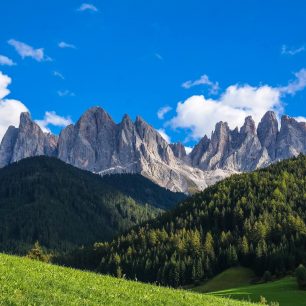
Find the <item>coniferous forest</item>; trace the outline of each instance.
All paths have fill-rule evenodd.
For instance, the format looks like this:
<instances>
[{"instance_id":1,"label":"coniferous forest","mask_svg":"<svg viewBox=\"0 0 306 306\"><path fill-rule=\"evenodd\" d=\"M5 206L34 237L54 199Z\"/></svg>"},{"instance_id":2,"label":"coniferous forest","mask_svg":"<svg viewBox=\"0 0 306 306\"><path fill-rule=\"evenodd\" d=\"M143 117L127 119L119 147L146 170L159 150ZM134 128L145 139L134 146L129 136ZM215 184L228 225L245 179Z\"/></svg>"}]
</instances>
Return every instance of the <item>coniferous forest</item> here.
<instances>
[{"instance_id":1,"label":"coniferous forest","mask_svg":"<svg viewBox=\"0 0 306 306\"><path fill-rule=\"evenodd\" d=\"M79 250L57 259L59 262L77 267L90 269L120 277L124 276L131 279L136 279L147 282L154 282L175 287L207 279L229 267L240 265L252 268L261 277L265 271L277 276L281 276L294 269L300 264L306 264L306 156L301 156L280 162L267 168L250 173L235 175L187 199L174 210L164 214L156 219L135 227L116 238L111 242L97 243L91 248Z\"/></svg>"},{"instance_id":2,"label":"coniferous forest","mask_svg":"<svg viewBox=\"0 0 306 306\"><path fill-rule=\"evenodd\" d=\"M158 186L140 175L120 175L109 178L99 176L87 171L80 170L57 159L40 156L22 160L0 170L0 250L12 253L26 253L37 240L44 247L52 251L65 251L83 245L89 245L97 241L106 241L111 239L117 234L128 229L133 226L156 216L162 212L162 208L170 207L185 198L184 194L170 192ZM159 197L162 191L164 203ZM137 190L132 189L132 185L137 186ZM119 188L120 184L125 187Z\"/></svg>"}]
</instances>

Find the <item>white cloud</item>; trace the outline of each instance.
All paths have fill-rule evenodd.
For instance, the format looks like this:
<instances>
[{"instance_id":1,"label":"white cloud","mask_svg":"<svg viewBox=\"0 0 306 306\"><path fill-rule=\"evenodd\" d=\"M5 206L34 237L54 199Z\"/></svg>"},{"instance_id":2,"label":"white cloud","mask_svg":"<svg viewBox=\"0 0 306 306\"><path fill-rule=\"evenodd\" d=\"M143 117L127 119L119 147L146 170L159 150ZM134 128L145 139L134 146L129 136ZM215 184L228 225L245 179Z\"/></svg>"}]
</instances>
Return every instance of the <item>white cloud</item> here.
<instances>
[{"instance_id":1,"label":"white cloud","mask_svg":"<svg viewBox=\"0 0 306 306\"><path fill-rule=\"evenodd\" d=\"M58 71L54 71L53 74L53 76L61 78L63 81L65 79L63 75L59 72Z\"/></svg>"},{"instance_id":2,"label":"white cloud","mask_svg":"<svg viewBox=\"0 0 306 306\"><path fill-rule=\"evenodd\" d=\"M19 125L20 117L21 112L29 112L28 108L21 102L16 100L10 99L4 99L10 92L8 87L11 83L11 78L3 74L0 70L0 141L1 141L7 129L10 125L17 126ZM50 132L49 125L54 126L60 127L64 127L72 123L71 117L63 117L58 115L53 111L45 113L44 119L40 120L35 120L40 126L44 132Z\"/></svg>"},{"instance_id":3,"label":"white cloud","mask_svg":"<svg viewBox=\"0 0 306 306\"><path fill-rule=\"evenodd\" d=\"M165 115L172 110L172 107L168 106L163 106L165 107L162 107L158 110L157 115L157 117L161 120L163 120Z\"/></svg>"},{"instance_id":4,"label":"white cloud","mask_svg":"<svg viewBox=\"0 0 306 306\"><path fill-rule=\"evenodd\" d=\"M165 140L169 143L171 143L171 139L170 138L166 133L164 129L158 129L157 131L164 139Z\"/></svg>"},{"instance_id":5,"label":"white cloud","mask_svg":"<svg viewBox=\"0 0 306 306\"><path fill-rule=\"evenodd\" d=\"M154 54L157 59L161 61L165 60L164 59L162 55L158 53L156 53Z\"/></svg>"},{"instance_id":6,"label":"white cloud","mask_svg":"<svg viewBox=\"0 0 306 306\"><path fill-rule=\"evenodd\" d=\"M83 3L78 9L78 11L87 11L87 10L89 11L98 12L98 8L92 4L87 3Z\"/></svg>"},{"instance_id":7,"label":"white cloud","mask_svg":"<svg viewBox=\"0 0 306 306\"><path fill-rule=\"evenodd\" d=\"M214 128L217 121L226 121L232 129L242 125L246 116L251 115L257 123L267 110L273 109L280 114L282 105L280 99L280 93L275 89L268 86L256 87L252 87L248 85L242 86L234 85L227 88L218 100L210 99L206 99L203 95L190 97L186 101L177 103L176 116L170 121L170 125L174 128L185 128L191 130L191 139L197 139L203 137L206 133L209 137Z\"/></svg>"},{"instance_id":8,"label":"white cloud","mask_svg":"<svg viewBox=\"0 0 306 306\"><path fill-rule=\"evenodd\" d=\"M217 121L224 121L228 122L231 128L242 125L246 116L251 115L258 122L267 110L280 108L279 92L270 87L258 88L248 86L240 87L235 85L228 88L224 94L218 100L206 99L203 95L190 97L186 101L178 103L176 111L177 113L175 117L171 119L170 124L173 128L185 128L191 130L191 139L197 139L203 137L206 133L209 137L214 128Z\"/></svg>"},{"instance_id":9,"label":"white cloud","mask_svg":"<svg viewBox=\"0 0 306 306\"><path fill-rule=\"evenodd\" d=\"M68 90L60 90L56 93L61 97L65 97L69 96L70 97L74 97L75 95L75 93Z\"/></svg>"},{"instance_id":10,"label":"white cloud","mask_svg":"<svg viewBox=\"0 0 306 306\"><path fill-rule=\"evenodd\" d=\"M281 99L288 95L292 95L299 91L303 90L306 86L306 69L302 69L295 74L295 79L291 81L285 87L274 87L266 85L255 87L248 85L235 85L229 86L221 96L217 99L206 98L205 96L201 95L192 96L186 100L177 104L176 112L176 116L166 123L173 128L182 128L192 131L187 140L202 138L206 133L209 137L214 128L217 121L226 121L231 128L239 127L243 125L246 116L252 116L255 122L258 123L264 114L269 110L275 111L278 117L283 113L284 105Z\"/></svg>"},{"instance_id":11,"label":"white cloud","mask_svg":"<svg viewBox=\"0 0 306 306\"><path fill-rule=\"evenodd\" d=\"M193 147L191 147L185 146L185 150L188 156L188 154L190 154L193 149Z\"/></svg>"},{"instance_id":12,"label":"white cloud","mask_svg":"<svg viewBox=\"0 0 306 306\"><path fill-rule=\"evenodd\" d=\"M43 48L35 49L31 46L25 43L18 41L14 39L10 39L8 42L8 44L14 47L17 52L23 59L27 57L31 57L32 58L39 62L44 61L51 61L51 58L46 56L45 56Z\"/></svg>"},{"instance_id":13,"label":"white cloud","mask_svg":"<svg viewBox=\"0 0 306 306\"><path fill-rule=\"evenodd\" d=\"M49 111L45 112L45 115L43 120L35 120L35 121L41 128L44 132L51 132L48 126L50 125L58 127L64 127L72 123L72 121L70 117L63 117L56 114L54 111L48 112Z\"/></svg>"},{"instance_id":14,"label":"white cloud","mask_svg":"<svg viewBox=\"0 0 306 306\"><path fill-rule=\"evenodd\" d=\"M21 102L16 100L10 99L4 99L10 92L7 87L11 84L11 78L3 74L0 70L0 142L3 136L10 125L17 126L19 125L20 113L28 111L27 107Z\"/></svg>"},{"instance_id":15,"label":"white cloud","mask_svg":"<svg viewBox=\"0 0 306 306\"><path fill-rule=\"evenodd\" d=\"M67 48L76 49L76 46L72 44L64 42L65 41L61 41L58 45L59 48Z\"/></svg>"},{"instance_id":16,"label":"white cloud","mask_svg":"<svg viewBox=\"0 0 306 306\"><path fill-rule=\"evenodd\" d=\"M295 78L295 80L289 82L287 86L281 87L279 87L280 92L281 92L284 94L288 94L293 95L298 91L299 91L303 90L306 86L306 68L305 70L304 68L299 71L295 73L294 72Z\"/></svg>"},{"instance_id":17,"label":"white cloud","mask_svg":"<svg viewBox=\"0 0 306 306\"><path fill-rule=\"evenodd\" d=\"M293 118L299 122L306 122L306 117L298 116L299 117L295 117Z\"/></svg>"},{"instance_id":18,"label":"white cloud","mask_svg":"<svg viewBox=\"0 0 306 306\"><path fill-rule=\"evenodd\" d=\"M0 70L0 100L1 100L10 93L8 87L11 83L11 78L6 75L4 75Z\"/></svg>"},{"instance_id":19,"label":"white cloud","mask_svg":"<svg viewBox=\"0 0 306 306\"><path fill-rule=\"evenodd\" d=\"M208 76L205 74L198 79L194 81L190 80L187 81L182 84L182 87L186 89L188 89L192 87L201 85L205 85L209 86L210 90L210 94L217 94L219 90L219 83L210 81Z\"/></svg>"},{"instance_id":20,"label":"white cloud","mask_svg":"<svg viewBox=\"0 0 306 306\"><path fill-rule=\"evenodd\" d=\"M292 56L305 51L305 46L303 46L296 48L290 48L286 45L282 45L281 52L281 54L286 55L290 55Z\"/></svg>"},{"instance_id":21,"label":"white cloud","mask_svg":"<svg viewBox=\"0 0 306 306\"><path fill-rule=\"evenodd\" d=\"M17 64L12 61L14 60L12 60L6 56L2 55L0 55L0 65L2 65L13 66Z\"/></svg>"}]
</instances>

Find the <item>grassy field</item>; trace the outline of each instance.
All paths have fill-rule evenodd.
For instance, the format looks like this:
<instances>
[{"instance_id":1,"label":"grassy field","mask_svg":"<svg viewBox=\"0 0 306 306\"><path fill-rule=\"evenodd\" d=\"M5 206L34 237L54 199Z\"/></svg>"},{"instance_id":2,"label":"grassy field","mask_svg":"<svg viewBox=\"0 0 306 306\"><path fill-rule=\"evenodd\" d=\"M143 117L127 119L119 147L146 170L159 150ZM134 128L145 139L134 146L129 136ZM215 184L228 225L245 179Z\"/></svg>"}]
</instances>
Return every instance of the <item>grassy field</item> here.
<instances>
[{"instance_id":1,"label":"grassy field","mask_svg":"<svg viewBox=\"0 0 306 306\"><path fill-rule=\"evenodd\" d=\"M231 268L221 273L209 281L201 285L190 289L193 291L203 293L209 293L210 295L227 297L239 300L246 300L255 302L259 301L261 296L265 297L268 302L278 302L280 306L306 306L306 291L298 290L297 284L295 278L291 277L287 277L280 280L275 281L262 284L251 285L250 282L254 277L254 272L246 268L238 267L236 268Z\"/></svg>"},{"instance_id":2,"label":"grassy field","mask_svg":"<svg viewBox=\"0 0 306 306\"><path fill-rule=\"evenodd\" d=\"M306 291L298 290L297 284L295 278L291 277L286 277L286 278L276 281L263 284L253 285L220 291L212 293L213 295L218 296L228 297L241 300L250 300L255 302L259 301L260 296L264 296L269 303L274 302L278 302L280 306L306 306Z\"/></svg>"},{"instance_id":3,"label":"grassy field","mask_svg":"<svg viewBox=\"0 0 306 306\"><path fill-rule=\"evenodd\" d=\"M108 305L170 305L233 306L243 306L254 305L247 302L240 302L233 300L190 292L183 290L177 290L129 281L114 278L52 265L17 257L0 254L0 305Z\"/></svg>"},{"instance_id":4,"label":"grassy field","mask_svg":"<svg viewBox=\"0 0 306 306\"><path fill-rule=\"evenodd\" d=\"M231 268L226 270L207 282L203 284L196 287L192 288L192 291L203 293L211 292L228 289L249 285L251 281L255 276L254 272L250 269L242 267Z\"/></svg>"}]
</instances>

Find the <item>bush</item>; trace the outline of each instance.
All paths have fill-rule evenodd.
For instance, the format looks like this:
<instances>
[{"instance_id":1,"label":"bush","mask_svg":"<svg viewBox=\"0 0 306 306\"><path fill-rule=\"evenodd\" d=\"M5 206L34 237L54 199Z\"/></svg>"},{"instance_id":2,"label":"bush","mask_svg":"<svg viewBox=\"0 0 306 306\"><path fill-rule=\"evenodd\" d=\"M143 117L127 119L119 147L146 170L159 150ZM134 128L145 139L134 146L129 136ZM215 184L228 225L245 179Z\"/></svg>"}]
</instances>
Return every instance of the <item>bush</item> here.
<instances>
[{"instance_id":1,"label":"bush","mask_svg":"<svg viewBox=\"0 0 306 306\"><path fill-rule=\"evenodd\" d=\"M306 290L306 269L302 264L296 269L295 273L298 285L301 290Z\"/></svg>"},{"instance_id":2,"label":"bush","mask_svg":"<svg viewBox=\"0 0 306 306\"><path fill-rule=\"evenodd\" d=\"M38 260L44 262L49 262L50 258L50 256L44 252L43 248L40 245L38 241L34 244L34 245L32 249L27 253L26 257L34 260Z\"/></svg>"},{"instance_id":3,"label":"bush","mask_svg":"<svg viewBox=\"0 0 306 306\"><path fill-rule=\"evenodd\" d=\"M267 301L265 297L261 296L260 297L259 304L266 305L267 305Z\"/></svg>"}]
</instances>

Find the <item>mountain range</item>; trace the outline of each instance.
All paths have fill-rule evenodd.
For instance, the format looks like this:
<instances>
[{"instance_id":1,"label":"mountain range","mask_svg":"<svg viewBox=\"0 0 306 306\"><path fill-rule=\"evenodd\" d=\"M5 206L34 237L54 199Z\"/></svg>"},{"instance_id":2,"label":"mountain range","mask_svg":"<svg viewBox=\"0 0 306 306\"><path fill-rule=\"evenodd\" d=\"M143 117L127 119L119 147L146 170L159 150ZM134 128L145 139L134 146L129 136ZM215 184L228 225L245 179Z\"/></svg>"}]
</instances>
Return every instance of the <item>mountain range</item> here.
<instances>
[{"instance_id":1,"label":"mountain range","mask_svg":"<svg viewBox=\"0 0 306 306\"><path fill-rule=\"evenodd\" d=\"M234 173L254 170L268 165L274 162L306 152L306 123L300 122L287 116L282 116L280 129L275 113L270 111L265 114L257 127L252 117L247 117L243 126L239 129L231 130L226 122L218 122L210 138L205 135L193 149L191 153L187 155L184 146L180 143L170 144L151 126L138 116L134 123L129 116L125 115L120 123L115 123L110 116L101 107L93 107L84 113L75 125L70 125L63 129L59 136L43 132L39 125L32 120L29 113L21 113L19 128L10 126L3 138L0 147L0 168L27 157L43 155L57 158L78 168L102 175L114 173L138 173L150 179L161 186L174 191L191 192L201 190Z\"/></svg>"}]
</instances>

